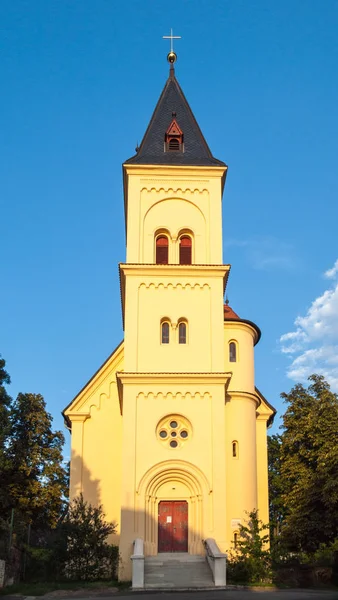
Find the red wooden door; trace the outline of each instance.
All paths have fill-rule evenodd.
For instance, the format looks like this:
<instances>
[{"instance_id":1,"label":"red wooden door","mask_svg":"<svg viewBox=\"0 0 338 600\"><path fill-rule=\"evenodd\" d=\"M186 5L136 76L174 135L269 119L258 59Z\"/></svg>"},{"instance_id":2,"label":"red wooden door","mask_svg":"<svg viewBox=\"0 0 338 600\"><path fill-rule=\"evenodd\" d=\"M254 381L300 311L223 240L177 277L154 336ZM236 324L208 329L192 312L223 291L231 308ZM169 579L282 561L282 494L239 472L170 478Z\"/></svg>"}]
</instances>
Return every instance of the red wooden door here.
<instances>
[{"instance_id":1,"label":"red wooden door","mask_svg":"<svg viewBox=\"0 0 338 600\"><path fill-rule=\"evenodd\" d=\"M188 505L186 501L163 501L159 503L158 516L158 552L188 552Z\"/></svg>"}]
</instances>

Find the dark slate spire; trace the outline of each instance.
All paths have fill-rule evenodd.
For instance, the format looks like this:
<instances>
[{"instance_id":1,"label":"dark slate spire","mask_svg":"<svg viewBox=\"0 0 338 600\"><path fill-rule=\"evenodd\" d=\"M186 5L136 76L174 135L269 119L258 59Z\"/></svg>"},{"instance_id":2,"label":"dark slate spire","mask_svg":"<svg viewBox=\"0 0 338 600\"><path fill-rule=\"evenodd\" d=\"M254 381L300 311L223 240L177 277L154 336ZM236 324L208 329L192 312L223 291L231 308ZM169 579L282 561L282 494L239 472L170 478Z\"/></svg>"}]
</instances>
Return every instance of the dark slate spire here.
<instances>
[{"instance_id":1,"label":"dark slate spire","mask_svg":"<svg viewBox=\"0 0 338 600\"><path fill-rule=\"evenodd\" d=\"M214 158L202 133L179 84L176 78L173 64L171 62L169 76L162 92L142 141L136 155L126 161L126 164L184 165L199 166L225 166L225 163ZM183 149L178 151L169 151L165 141L165 136L173 120L173 116L183 135Z\"/></svg>"}]
</instances>

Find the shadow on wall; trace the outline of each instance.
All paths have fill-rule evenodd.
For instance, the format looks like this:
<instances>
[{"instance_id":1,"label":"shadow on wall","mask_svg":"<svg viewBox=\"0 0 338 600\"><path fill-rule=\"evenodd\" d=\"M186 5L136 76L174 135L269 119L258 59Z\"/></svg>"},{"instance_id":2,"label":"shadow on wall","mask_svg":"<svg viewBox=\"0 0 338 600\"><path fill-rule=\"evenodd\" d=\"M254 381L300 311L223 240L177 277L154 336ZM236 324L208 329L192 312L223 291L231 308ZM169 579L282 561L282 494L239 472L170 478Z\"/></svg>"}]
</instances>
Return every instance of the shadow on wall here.
<instances>
[{"instance_id":1,"label":"shadow on wall","mask_svg":"<svg viewBox=\"0 0 338 600\"><path fill-rule=\"evenodd\" d=\"M113 490L111 494L110 504L106 499L103 501L101 493L101 483L99 479L93 478L91 472L86 465L80 456L74 452L72 453L70 476L70 500L82 493L85 501L96 507L102 505L103 510L106 522L114 522L116 525L116 533L109 536L108 542L115 545L119 545L120 537L120 530L121 516L120 509L115 515L111 506L116 505L116 500L113 502ZM106 459L103 456L102 460Z\"/></svg>"},{"instance_id":2,"label":"shadow on wall","mask_svg":"<svg viewBox=\"0 0 338 600\"><path fill-rule=\"evenodd\" d=\"M70 475L70 498L77 496L82 492L85 500L94 506L98 506L102 503L100 491L100 480L92 478L90 470L88 469L80 456L73 452L72 453Z\"/></svg>"},{"instance_id":3,"label":"shadow on wall","mask_svg":"<svg viewBox=\"0 0 338 600\"><path fill-rule=\"evenodd\" d=\"M128 501L130 508L120 508L120 491L117 491L119 498L114 497L114 490L111 488L110 497L105 495L103 504L100 479L93 478L90 471L77 454L73 454L71 470L71 498L83 492L84 500L95 506L102 504L108 522L116 521L117 525L117 534L113 534L108 541L119 546L120 557L119 580L130 580L132 572L131 556L135 553L133 544L136 538L141 538L144 542L144 552L147 557L161 553L189 552L194 555L205 555L205 549L203 543L203 537L211 537L214 529L209 495L205 500L206 504L203 506L202 496L195 493L186 486L186 481L182 482L177 473L170 474L165 472L165 467L162 473L166 477L164 482L160 482L158 491L148 492L134 495L131 490ZM120 530L124 533L120 541Z\"/></svg>"}]
</instances>

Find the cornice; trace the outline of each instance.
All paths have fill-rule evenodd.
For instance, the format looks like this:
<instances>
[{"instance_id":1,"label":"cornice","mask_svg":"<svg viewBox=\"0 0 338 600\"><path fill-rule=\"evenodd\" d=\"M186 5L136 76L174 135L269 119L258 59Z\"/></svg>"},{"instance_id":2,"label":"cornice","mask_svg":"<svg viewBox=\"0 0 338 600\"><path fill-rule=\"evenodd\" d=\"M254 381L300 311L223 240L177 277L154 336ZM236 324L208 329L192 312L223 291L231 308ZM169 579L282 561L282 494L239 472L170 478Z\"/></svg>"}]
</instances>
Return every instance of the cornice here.
<instances>
[{"instance_id":1,"label":"cornice","mask_svg":"<svg viewBox=\"0 0 338 600\"><path fill-rule=\"evenodd\" d=\"M221 384L225 386L226 389L230 381L233 372L222 372L214 373L210 372L204 373L146 373L121 372L117 372L116 375L121 414L123 414L123 386L126 384L133 385L138 387L142 384L148 385L161 384L167 384L169 385L175 384L197 385L195 384L217 385Z\"/></svg>"},{"instance_id":2,"label":"cornice","mask_svg":"<svg viewBox=\"0 0 338 600\"><path fill-rule=\"evenodd\" d=\"M210 179L221 178L228 169L227 165L221 166L208 166L174 165L151 165L129 164L123 163L123 169L127 175L143 175L147 176L157 174L164 178L167 171L168 178L172 178L174 171L177 175L182 174L186 177L192 177L190 178L200 177L202 174Z\"/></svg>"},{"instance_id":3,"label":"cornice","mask_svg":"<svg viewBox=\"0 0 338 600\"><path fill-rule=\"evenodd\" d=\"M119 263L120 288L122 309L122 319L124 328L125 316L125 297L126 275L141 277L140 275L149 277L160 276L166 279L172 278L174 275L178 278L189 277L190 281L192 277L223 277L223 294L225 291L231 266L228 264L221 264L213 265L205 264L201 265L197 264L187 265L172 264L164 265L136 263Z\"/></svg>"},{"instance_id":4,"label":"cornice","mask_svg":"<svg viewBox=\"0 0 338 600\"><path fill-rule=\"evenodd\" d=\"M227 393L226 401L230 401L237 398L243 400L247 400L253 402L256 406L257 409L260 404L260 399L257 394L245 391L234 390L228 390Z\"/></svg>"},{"instance_id":5,"label":"cornice","mask_svg":"<svg viewBox=\"0 0 338 600\"><path fill-rule=\"evenodd\" d=\"M231 265L227 264L219 264L215 265L211 264L193 264L189 265L171 264L164 265L158 264L130 263L120 263L119 268L124 272L122 273L132 275L157 276L155 275L172 277L173 275L182 276L201 276L203 277L208 276L213 277L218 276L223 277L230 271Z\"/></svg>"},{"instance_id":6,"label":"cornice","mask_svg":"<svg viewBox=\"0 0 338 600\"><path fill-rule=\"evenodd\" d=\"M116 378L124 385L125 383L137 385L141 384L182 383L182 382L195 384L197 383L218 384L227 383L230 379L232 375L232 372L202 372L198 373L188 372L179 372L175 373L167 372L154 372L156 373L147 372L143 373L139 372L129 372L121 371L116 373Z\"/></svg>"},{"instance_id":7,"label":"cornice","mask_svg":"<svg viewBox=\"0 0 338 600\"><path fill-rule=\"evenodd\" d=\"M224 328L235 329L249 329L251 334L253 335L254 345L258 343L261 337L261 331L257 325L251 321L243 319L238 318L234 319L224 319Z\"/></svg>"},{"instance_id":8,"label":"cornice","mask_svg":"<svg viewBox=\"0 0 338 600\"><path fill-rule=\"evenodd\" d=\"M67 426L71 428L70 415L74 421L73 415L81 415L81 413L76 413L76 410L83 405L85 398L91 394L100 384L109 372L111 372L121 359L124 352L124 340L117 346L106 360L99 368L90 379L78 393L62 412L64 418Z\"/></svg>"}]
</instances>

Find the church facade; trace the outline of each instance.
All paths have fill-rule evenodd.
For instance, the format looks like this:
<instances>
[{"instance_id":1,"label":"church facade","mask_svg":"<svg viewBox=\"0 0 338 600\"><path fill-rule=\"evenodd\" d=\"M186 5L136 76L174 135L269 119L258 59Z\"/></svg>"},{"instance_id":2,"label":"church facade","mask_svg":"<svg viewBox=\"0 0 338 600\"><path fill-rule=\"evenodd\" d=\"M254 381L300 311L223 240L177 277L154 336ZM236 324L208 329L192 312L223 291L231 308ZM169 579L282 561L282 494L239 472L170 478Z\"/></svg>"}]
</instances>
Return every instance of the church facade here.
<instances>
[{"instance_id":1,"label":"church facade","mask_svg":"<svg viewBox=\"0 0 338 600\"><path fill-rule=\"evenodd\" d=\"M227 171L227 165L213 157L177 80L172 62L169 75L137 154L123 164L127 249L126 262L119 265L124 333L124 339L63 413L72 435L70 498L82 493L85 499L95 505L102 504L108 520L117 521L117 533L113 542L119 543L121 559L120 579L130 580L133 540L142 537L146 556L165 552L185 552L204 555L203 539L214 538L222 552L232 548L240 523L245 523L247 511L258 508L260 518L268 523L267 428L276 412L254 385L254 348L260 337L260 330L253 322L239 317L223 299L231 265L223 264L222 241L222 197Z\"/></svg>"}]
</instances>

